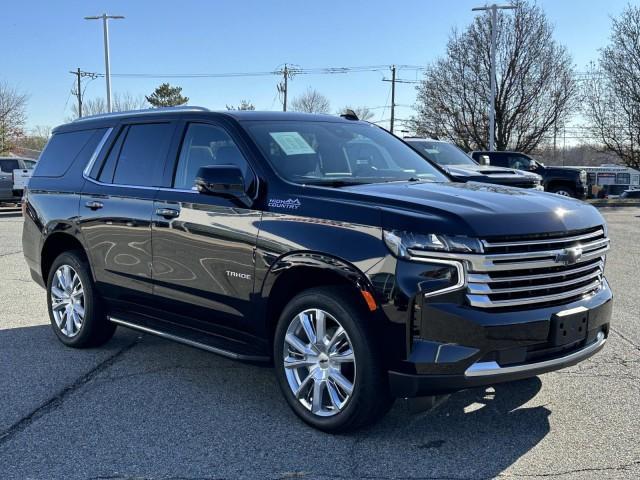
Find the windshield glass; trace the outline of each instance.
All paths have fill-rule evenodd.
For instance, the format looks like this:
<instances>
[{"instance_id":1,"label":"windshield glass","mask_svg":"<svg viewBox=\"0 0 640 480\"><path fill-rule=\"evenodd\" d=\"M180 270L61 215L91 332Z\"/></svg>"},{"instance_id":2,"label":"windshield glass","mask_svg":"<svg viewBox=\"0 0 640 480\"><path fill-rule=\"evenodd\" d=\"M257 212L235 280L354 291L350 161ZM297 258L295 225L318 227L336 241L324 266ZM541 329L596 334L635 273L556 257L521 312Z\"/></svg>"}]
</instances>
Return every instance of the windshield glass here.
<instances>
[{"instance_id":1,"label":"windshield glass","mask_svg":"<svg viewBox=\"0 0 640 480\"><path fill-rule=\"evenodd\" d=\"M453 165L477 165L475 161L472 159L456 146L448 143L425 141L419 140L421 141L409 141L409 143L421 152L426 157L430 160L435 162L442 166Z\"/></svg>"},{"instance_id":2,"label":"windshield glass","mask_svg":"<svg viewBox=\"0 0 640 480\"><path fill-rule=\"evenodd\" d=\"M312 121L266 121L254 122L248 121L243 124L252 136L277 173L286 180L298 183L340 186L344 185L413 180L440 182L449 181L446 177L415 152L396 137L376 126L360 123Z\"/></svg>"}]
</instances>

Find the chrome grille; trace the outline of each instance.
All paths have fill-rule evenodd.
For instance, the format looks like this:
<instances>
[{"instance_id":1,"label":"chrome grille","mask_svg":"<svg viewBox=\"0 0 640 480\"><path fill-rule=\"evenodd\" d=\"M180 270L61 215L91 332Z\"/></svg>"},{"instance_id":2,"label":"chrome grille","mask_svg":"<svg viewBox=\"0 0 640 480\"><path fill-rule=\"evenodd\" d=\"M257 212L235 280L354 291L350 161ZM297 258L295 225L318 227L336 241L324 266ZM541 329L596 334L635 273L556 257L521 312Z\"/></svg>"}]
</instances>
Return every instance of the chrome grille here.
<instances>
[{"instance_id":1,"label":"chrome grille","mask_svg":"<svg viewBox=\"0 0 640 480\"><path fill-rule=\"evenodd\" d=\"M467 299L472 306L482 308L516 308L530 305L543 304L566 303L597 291L602 286L605 258L605 254L609 247L609 241L602 226L591 229L561 235L557 234L531 236L492 238L482 240L484 254L464 255L467 262Z\"/></svg>"}]
</instances>

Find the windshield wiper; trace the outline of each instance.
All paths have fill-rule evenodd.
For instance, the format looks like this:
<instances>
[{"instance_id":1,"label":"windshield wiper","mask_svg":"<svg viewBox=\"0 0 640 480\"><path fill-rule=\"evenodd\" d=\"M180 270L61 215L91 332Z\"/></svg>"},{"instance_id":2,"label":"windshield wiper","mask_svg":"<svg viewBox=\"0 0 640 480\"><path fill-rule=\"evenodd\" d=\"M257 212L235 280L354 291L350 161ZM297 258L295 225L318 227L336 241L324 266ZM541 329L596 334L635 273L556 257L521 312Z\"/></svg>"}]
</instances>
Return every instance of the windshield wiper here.
<instances>
[{"instance_id":1,"label":"windshield wiper","mask_svg":"<svg viewBox=\"0 0 640 480\"><path fill-rule=\"evenodd\" d=\"M334 179L328 179L306 180L306 179L302 181L308 185L322 186L335 187L335 188L347 186L359 185L365 183L369 182L356 181L352 180Z\"/></svg>"}]
</instances>

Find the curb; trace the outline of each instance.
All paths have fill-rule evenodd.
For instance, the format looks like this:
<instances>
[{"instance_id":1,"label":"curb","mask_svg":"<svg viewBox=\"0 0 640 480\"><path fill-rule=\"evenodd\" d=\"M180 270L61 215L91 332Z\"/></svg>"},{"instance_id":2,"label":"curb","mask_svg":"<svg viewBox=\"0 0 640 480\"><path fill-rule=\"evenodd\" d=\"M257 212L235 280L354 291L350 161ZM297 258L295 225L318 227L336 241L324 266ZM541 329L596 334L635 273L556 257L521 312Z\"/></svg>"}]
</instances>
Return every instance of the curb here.
<instances>
[{"instance_id":1,"label":"curb","mask_svg":"<svg viewBox=\"0 0 640 480\"><path fill-rule=\"evenodd\" d=\"M607 207L640 207L640 201L636 200L599 200L595 201L588 201L588 203L598 208Z\"/></svg>"}]
</instances>

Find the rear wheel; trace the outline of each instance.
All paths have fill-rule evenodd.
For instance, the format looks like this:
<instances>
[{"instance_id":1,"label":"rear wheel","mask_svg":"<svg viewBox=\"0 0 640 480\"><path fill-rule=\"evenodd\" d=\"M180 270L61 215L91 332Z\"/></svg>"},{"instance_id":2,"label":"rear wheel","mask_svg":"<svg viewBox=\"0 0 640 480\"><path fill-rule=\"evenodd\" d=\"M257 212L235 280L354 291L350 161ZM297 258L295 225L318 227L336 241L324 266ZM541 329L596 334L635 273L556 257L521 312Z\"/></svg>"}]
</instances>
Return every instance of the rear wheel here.
<instances>
[{"instance_id":1,"label":"rear wheel","mask_svg":"<svg viewBox=\"0 0 640 480\"><path fill-rule=\"evenodd\" d=\"M565 186L556 186L552 188L551 188L550 192L555 193L562 196L575 198L576 196L575 191L571 187Z\"/></svg>"},{"instance_id":2,"label":"rear wheel","mask_svg":"<svg viewBox=\"0 0 640 480\"><path fill-rule=\"evenodd\" d=\"M283 311L276 330L274 345L274 356L278 381L286 399L298 416L311 425L324 431L333 432L347 431L372 423L387 411L392 401L386 379L377 350L370 316L341 288L317 288L305 291L292 299Z\"/></svg>"},{"instance_id":3,"label":"rear wheel","mask_svg":"<svg viewBox=\"0 0 640 480\"><path fill-rule=\"evenodd\" d=\"M53 329L60 341L70 347L80 348L101 345L110 339L116 329L116 325L108 321L102 309L101 300L96 294L88 264L82 254L74 251L61 253L53 262L47 280L47 299L49 315Z\"/></svg>"}]
</instances>

